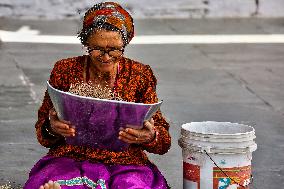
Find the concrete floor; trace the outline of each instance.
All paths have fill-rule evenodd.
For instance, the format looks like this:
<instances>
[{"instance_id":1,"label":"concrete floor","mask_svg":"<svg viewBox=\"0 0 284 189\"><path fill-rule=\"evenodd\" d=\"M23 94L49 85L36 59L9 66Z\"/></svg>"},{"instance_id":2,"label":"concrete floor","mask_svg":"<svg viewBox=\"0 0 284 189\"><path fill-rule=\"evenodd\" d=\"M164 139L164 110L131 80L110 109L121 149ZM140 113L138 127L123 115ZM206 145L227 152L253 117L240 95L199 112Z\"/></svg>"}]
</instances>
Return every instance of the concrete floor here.
<instances>
[{"instance_id":1,"label":"concrete floor","mask_svg":"<svg viewBox=\"0 0 284 189\"><path fill-rule=\"evenodd\" d=\"M129 57L150 65L158 79L158 90L159 98L164 100L162 110L171 124L172 146L170 151L165 156L150 155L151 159L156 163L167 179L172 188L182 188L182 161L181 150L177 143L179 137L181 124L189 122L213 120L214 121L244 122L254 126L256 130L258 149L253 155L253 161L254 187L260 189L279 189L284 183L284 79L284 44L231 44L221 45L214 44L208 45L174 44L172 45L131 45L127 47L126 54ZM82 54L81 45L1 43L0 48L0 157L0 184L5 183L9 180L15 185L22 185L28 177L29 169L48 151L37 143L34 131L34 124L36 120L37 112L45 87L45 82L48 78L54 62L59 59ZM175 34L255 34L284 33L284 20L275 19L189 20L172 20L136 20L136 35ZM23 25L29 25L34 29L40 30L42 34L75 35L79 27L77 21L27 21L0 19L0 30L16 30Z\"/></svg>"}]
</instances>

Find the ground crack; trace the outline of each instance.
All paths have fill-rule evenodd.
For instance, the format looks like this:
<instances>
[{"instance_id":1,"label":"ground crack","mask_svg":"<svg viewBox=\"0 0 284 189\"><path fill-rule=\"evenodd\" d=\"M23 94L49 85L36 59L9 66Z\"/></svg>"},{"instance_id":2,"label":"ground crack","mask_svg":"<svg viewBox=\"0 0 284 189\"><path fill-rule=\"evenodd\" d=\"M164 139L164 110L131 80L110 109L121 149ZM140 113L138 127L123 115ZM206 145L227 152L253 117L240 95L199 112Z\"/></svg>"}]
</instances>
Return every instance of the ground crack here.
<instances>
[{"instance_id":1,"label":"ground crack","mask_svg":"<svg viewBox=\"0 0 284 189\"><path fill-rule=\"evenodd\" d=\"M30 93L30 97L32 98L33 102L34 103L38 104L40 100L34 89L34 83L32 83L27 75L26 76L23 70L19 65L19 64L15 58L9 53L7 53L13 61L15 64L16 68L20 70L21 72L21 74L19 76L20 80L21 80L23 85L27 87Z\"/></svg>"},{"instance_id":2,"label":"ground crack","mask_svg":"<svg viewBox=\"0 0 284 189\"><path fill-rule=\"evenodd\" d=\"M259 99L267 106L271 109L276 112L278 112L275 107L266 100L259 95L252 89L249 87L247 82L243 79L228 71L224 71L235 80L239 82L241 85L242 86L248 91Z\"/></svg>"}]
</instances>

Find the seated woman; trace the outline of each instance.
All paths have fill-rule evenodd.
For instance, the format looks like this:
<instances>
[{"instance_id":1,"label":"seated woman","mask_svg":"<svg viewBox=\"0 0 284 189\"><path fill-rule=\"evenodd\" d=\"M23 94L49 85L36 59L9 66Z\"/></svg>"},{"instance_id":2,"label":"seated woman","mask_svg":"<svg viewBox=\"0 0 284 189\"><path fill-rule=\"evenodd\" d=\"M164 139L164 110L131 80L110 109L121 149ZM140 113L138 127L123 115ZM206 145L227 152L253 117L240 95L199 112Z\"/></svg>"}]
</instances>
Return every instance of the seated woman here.
<instances>
[{"instance_id":1,"label":"seated woman","mask_svg":"<svg viewBox=\"0 0 284 189\"><path fill-rule=\"evenodd\" d=\"M39 143L45 147L50 148L48 154L38 161L29 174L29 178L23 189L41 189L74 188L78 189L89 188L114 189L125 189L129 188L134 189L158 189L168 188L167 182L161 173L154 164L149 161L144 151L161 155L165 153L169 150L171 143L171 139L168 131L169 125L163 117L160 111L155 114L150 121L145 121L143 129L133 129L129 127L119 132L119 139L131 145L126 150L119 152L112 151L104 149L96 149L84 146L78 146L70 145L65 142L65 137L71 137L76 135L76 131L68 121L59 120L49 96L46 91L43 102L38 112L38 120L35 125L37 136ZM83 27L79 34L82 43L88 50L88 55L64 59L56 62L50 76L49 83L54 87L63 91L69 91L71 84L82 83L89 83L105 87L109 87L111 91L125 101L144 103L156 103L158 100L156 93L156 79L149 65L145 65L127 58L123 56L125 47L134 36L134 29L133 20L129 13L116 3L110 2L103 2L95 5L86 12L84 18Z\"/></svg>"}]
</instances>

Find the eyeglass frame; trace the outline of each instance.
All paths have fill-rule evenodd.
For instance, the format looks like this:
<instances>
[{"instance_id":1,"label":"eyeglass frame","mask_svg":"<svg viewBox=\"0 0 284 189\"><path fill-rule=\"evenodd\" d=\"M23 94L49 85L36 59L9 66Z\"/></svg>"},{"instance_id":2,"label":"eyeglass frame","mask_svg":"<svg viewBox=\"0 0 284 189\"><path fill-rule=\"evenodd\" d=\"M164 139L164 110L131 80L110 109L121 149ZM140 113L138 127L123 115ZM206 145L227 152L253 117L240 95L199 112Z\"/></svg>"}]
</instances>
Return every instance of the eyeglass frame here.
<instances>
[{"instance_id":1,"label":"eyeglass frame","mask_svg":"<svg viewBox=\"0 0 284 189\"><path fill-rule=\"evenodd\" d=\"M119 49L112 47L114 48L111 48L108 50L102 48L97 46L91 48L89 47L87 47L88 54L89 53L91 53L96 50L99 51L100 51L101 54L97 56L100 57L106 54L107 53L110 57L114 58L118 58L122 56L124 52L125 48L123 47ZM108 54L112 51L115 51L116 50L121 52L121 55L117 56L115 56Z\"/></svg>"}]
</instances>

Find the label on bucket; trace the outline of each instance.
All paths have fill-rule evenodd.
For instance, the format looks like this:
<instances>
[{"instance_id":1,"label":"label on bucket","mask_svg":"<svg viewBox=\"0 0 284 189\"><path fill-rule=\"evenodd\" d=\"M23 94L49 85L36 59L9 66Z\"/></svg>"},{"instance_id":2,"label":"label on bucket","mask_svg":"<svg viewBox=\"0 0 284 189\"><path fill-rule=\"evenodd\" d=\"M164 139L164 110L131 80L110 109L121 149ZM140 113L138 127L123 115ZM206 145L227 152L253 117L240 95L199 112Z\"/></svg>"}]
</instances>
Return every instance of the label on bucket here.
<instances>
[{"instance_id":1,"label":"label on bucket","mask_svg":"<svg viewBox=\"0 0 284 189\"><path fill-rule=\"evenodd\" d=\"M213 170L213 189L244 189L244 187L239 186L237 183L241 184L243 186L247 186L250 182L251 170L251 166L246 166L242 167L224 168L221 168L223 171L223 172L218 168L219 167L214 167ZM228 178L225 174L224 176L224 171L227 175L231 178ZM245 188L248 189L248 187Z\"/></svg>"},{"instance_id":2,"label":"label on bucket","mask_svg":"<svg viewBox=\"0 0 284 189\"><path fill-rule=\"evenodd\" d=\"M183 175L185 188L198 189L200 189L200 166L184 162L183 163Z\"/></svg>"}]
</instances>

